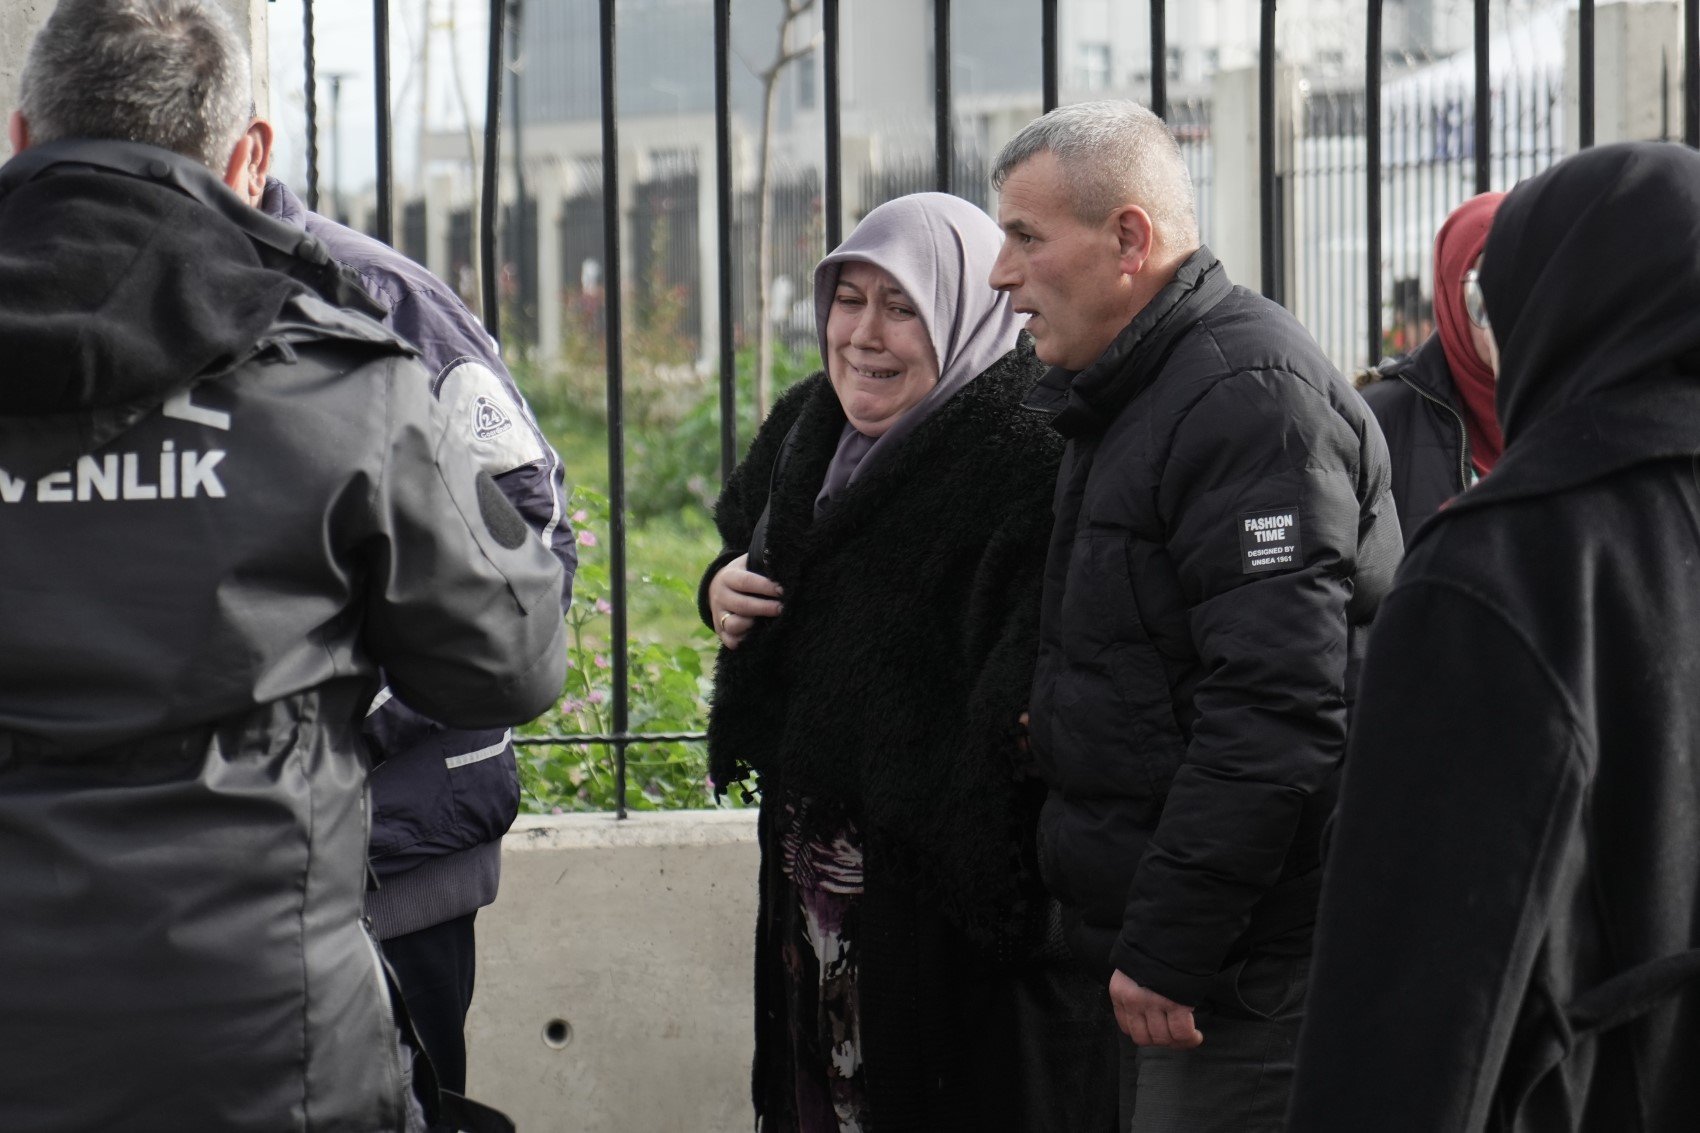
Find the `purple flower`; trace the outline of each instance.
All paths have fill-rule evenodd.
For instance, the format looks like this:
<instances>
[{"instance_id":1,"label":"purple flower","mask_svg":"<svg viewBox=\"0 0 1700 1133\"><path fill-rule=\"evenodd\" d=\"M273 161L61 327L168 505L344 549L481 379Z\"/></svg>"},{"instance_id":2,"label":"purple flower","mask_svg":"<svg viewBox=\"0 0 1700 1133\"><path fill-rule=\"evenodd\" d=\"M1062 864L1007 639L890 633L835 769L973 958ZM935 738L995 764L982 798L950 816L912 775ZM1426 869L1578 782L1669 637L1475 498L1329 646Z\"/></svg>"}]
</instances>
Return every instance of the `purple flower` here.
<instances>
[{"instance_id":1,"label":"purple flower","mask_svg":"<svg viewBox=\"0 0 1700 1133\"><path fill-rule=\"evenodd\" d=\"M582 524L586 522L588 518L587 512L583 509L579 509L572 514L571 518L574 523L578 524Z\"/></svg>"},{"instance_id":2,"label":"purple flower","mask_svg":"<svg viewBox=\"0 0 1700 1133\"><path fill-rule=\"evenodd\" d=\"M612 610L611 604L605 599L597 599L595 603L595 608L598 613L605 615L611 614Z\"/></svg>"},{"instance_id":3,"label":"purple flower","mask_svg":"<svg viewBox=\"0 0 1700 1133\"><path fill-rule=\"evenodd\" d=\"M588 547L594 547L598 545L598 540L595 534L588 530L580 530L577 535L577 541L581 546Z\"/></svg>"},{"instance_id":4,"label":"purple flower","mask_svg":"<svg viewBox=\"0 0 1700 1133\"><path fill-rule=\"evenodd\" d=\"M601 705L606 699L605 694L599 690L593 690L588 695L588 703L592 705Z\"/></svg>"},{"instance_id":5,"label":"purple flower","mask_svg":"<svg viewBox=\"0 0 1700 1133\"><path fill-rule=\"evenodd\" d=\"M607 655L597 654L593 656L593 662L596 668L601 669L605 669L609 668L610 663Z\"/></svg>"}]
</instances>

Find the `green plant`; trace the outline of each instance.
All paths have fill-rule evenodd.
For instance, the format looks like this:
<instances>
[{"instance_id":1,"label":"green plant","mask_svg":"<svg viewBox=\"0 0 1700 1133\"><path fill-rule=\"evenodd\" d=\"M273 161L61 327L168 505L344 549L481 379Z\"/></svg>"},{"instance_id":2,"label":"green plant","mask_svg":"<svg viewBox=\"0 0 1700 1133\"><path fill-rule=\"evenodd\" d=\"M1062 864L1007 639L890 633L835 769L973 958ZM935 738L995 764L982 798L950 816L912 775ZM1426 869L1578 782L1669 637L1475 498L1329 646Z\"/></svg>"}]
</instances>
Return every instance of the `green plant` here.
<instances>
[{"instance_id":1,"label":"green plant","mask_svg":"<svg viewBox=\"0 0 1700 1133\"><path fill-rule=\"evenodd\" d=\"M634 474L629 478L631 515L638 522L688 509L711 509L719 491L721 407L718 384L705 387L692 407L670 428L637 429L628 435L628 457ZM734 458L741 459L759 424L755 410L753 352L745 348L737 357L738 450ZM774 386L776 395L821 367L817 350L800 354L780 346L775 353Z\"/></svg>"},{"instance_id":2,"label":"green plant","mask_svg":"<svg viewBox=\"0 0 1700 1133\"><path fill-rule=\"evenodd\" d=\"M607 734L613 731L613 670L611 654L611 575L605 549L610 517L609 502L604 494L581 487L574 489L571 504L581 553L573 606L568 614L569 668L565 695L550 712L520 730L521 735ZM636 640L629 646L629 726L631 731L701 731L708 688L707 665L714 643L707 629L697 625L682 641ZM612 744L521 745L519 759L524 808L535 813L614 809L616 802L615 761ZM715 806L706 782L706 748L700 741L633 745L627 750L628 804L633 810ZM633 608L661 599L673 607L685 602L694 608L695 586L674 575L653 571L636 574L632 588Z\"/></svg>"}]
</instances>

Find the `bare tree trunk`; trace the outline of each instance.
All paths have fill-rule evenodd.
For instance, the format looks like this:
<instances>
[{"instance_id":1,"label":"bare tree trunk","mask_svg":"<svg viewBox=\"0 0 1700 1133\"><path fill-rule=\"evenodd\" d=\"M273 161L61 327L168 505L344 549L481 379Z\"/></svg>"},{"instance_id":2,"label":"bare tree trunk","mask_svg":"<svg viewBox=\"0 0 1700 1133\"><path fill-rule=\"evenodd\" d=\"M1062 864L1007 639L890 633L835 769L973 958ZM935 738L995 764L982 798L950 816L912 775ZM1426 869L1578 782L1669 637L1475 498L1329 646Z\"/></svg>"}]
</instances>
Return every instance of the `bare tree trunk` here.
<instances>
[{"instance_id":1,"label":"bare tree trunk","mask_svg":"<svg viewBox=\"0 0 1700 1133\"><path fill-rule=\"evenodd\" d=\"M785 0L785 13L780 23L777 50L773 64L759 75L763 85L763 107L760 138L757 185L758 218L757 253L758 262L756 407L758 422L765 419L772 399L772 379L774 344L770 306L773 280L771 152L775 107L779 80L789 64L814 49L814 42L793 51L789 45L791 27L796 20L814 6L815 0Z\"/></svg>"},{"instance_id":2,"label":"bare tree trunk","mask_svg":"<svg viewBox=\"0 0 1700 1133\"><path fill-rule=\"evenodd\" d=\"M475 268L481 263L480 253L481 231L478 219L481 213L481 179L479 175L479 149L476 134L472 125L470 102L467 96L461 63L457 27L459 0L449 0L447 30L453 87L461 112L472 185L471 222L471 262ZM483 310L483 288L477 288L474 295L462 297L481 318L487 314ZM450 283L459 292L459 280ZM494 3L504 0L489 0Z\"/></svg>"},{"instance_id":3,"label":"bare tree trunk","mask_svg":"<svg viewBox=\"0 0 1700 1133\"><path fill-rule=\"evenodd\" d=\"M771 403L774 342L770 308L773 283L773 257L771 244L772 212L771 161L772 120L776 100L779 72L771 69L763 75L763 112L758 165L758 214L757 237L758 256L757 339L757 366L755 387L756 417L758 423L766 418Z\"/></svg>"},{"instance_id":4,"label":"bare tree trunk","mask_svg":"<svg viewBox=\"0 0 1700 1133\"><path fill-rule=\"evenodd\" d=\"M418 135L414 178L416 189L422 199L428 195L426 181L430 78L431 46L433 36L432 15L432 0L421 0L423 29L419 49L419 112Z\"/></svg>"}]
</instances>

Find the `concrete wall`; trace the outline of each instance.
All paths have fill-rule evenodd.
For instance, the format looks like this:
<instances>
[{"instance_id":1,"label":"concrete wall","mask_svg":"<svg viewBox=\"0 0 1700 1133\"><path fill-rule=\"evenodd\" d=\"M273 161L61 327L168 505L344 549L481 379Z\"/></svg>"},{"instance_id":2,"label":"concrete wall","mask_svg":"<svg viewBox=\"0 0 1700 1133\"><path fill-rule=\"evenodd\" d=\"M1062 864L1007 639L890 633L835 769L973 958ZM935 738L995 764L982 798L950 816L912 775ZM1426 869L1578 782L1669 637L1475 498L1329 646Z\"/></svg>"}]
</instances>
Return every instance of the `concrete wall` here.
<instances>
[{"instance_id":1,"label":"concrete wall","mask_svg":"<svg viewBox=\"0 0 1700 1133\"><path fill-rule=\"evenodd\" d=\"M1659 139L1667 128L1672 138L1680 139L1682 128L1681 8L1673 1L1601 4L1595 11L1595 143L1600 144L1623 141ZM1579 142L1579 93L1580 54L1578 16L1574 10L1568 16L1565 53L1564 122L1566 151L1575 151Z\"/></svg>"},{"instance_id":2,"label":"concrete wall","mask_svg":"<svg viewBox=\"0 0 1700 1133\"><path fill-rule=\"evenodd\" d=\"M16 106L18 82L29 46L35 34L46 21L56 5L56 0L0 0L0 117L8 117ZM255 102L263 116L269 104L269 69L266 64L268 50L266 0L218 0L232 15L258 64L254 69ZM11 155L10 144L0 129L0 162Z\"/></svg>"},{"instance_id":3,"label":"concrete wall","mask_svg":"<svg viewBox=\"0 0 1700 1133\"><path fill-rule=\"evenodd\" d=\"M468 1027L469 1095L507 1111L527 1133L746 1133L754 1125L748 1090L752 1045L752 964L758 854L753 810L636 814L622 822L604 814L521 818L505 841L501 897L479 915L477 988Z\"/></svg>"}]
</instances>

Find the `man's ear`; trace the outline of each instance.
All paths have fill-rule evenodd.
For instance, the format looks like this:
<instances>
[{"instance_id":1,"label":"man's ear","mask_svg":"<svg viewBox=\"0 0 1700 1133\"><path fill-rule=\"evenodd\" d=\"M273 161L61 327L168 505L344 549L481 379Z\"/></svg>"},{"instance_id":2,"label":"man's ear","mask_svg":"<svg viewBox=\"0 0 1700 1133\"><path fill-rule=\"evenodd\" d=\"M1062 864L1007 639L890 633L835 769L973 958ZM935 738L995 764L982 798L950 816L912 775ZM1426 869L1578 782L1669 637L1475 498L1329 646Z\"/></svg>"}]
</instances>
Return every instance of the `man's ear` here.
<instances>
[{"instance_id":1,"label":"man's ear","mask_svg":"<svg viewBox=\"0 0 1700 1133\"><path fill-rule=\"evenodd\" d=\"M31 141L28 123L22 112L14 109L9 116L8 135L13 154L20 153L29 148Z\"/></svg>"},{"instance_id":2,"label":"man's ear","mask_svg":"<svg viewBox=\"0 0 1700 1133\"><path fill-rule=\"evenodd\" d=\"M1130 276L1137 276L1154 253L1154 226L1149 214L1141 206L1129 204L1117 210L1110 219L1118 245L1121 273Z\"/></svg>"},{"instance_id":3,"label":"man's ear","mask_svg":"<svg viewBox=\"0 0 1700 1133\"><path fill-rule=\"evenodd\" d=\"M255 118L233 148L223 179L224 183L250 204L257 207L262 199L271 159L271 152L274 136L272 128L266 120Z\"/></svg>"}]
</instances>

